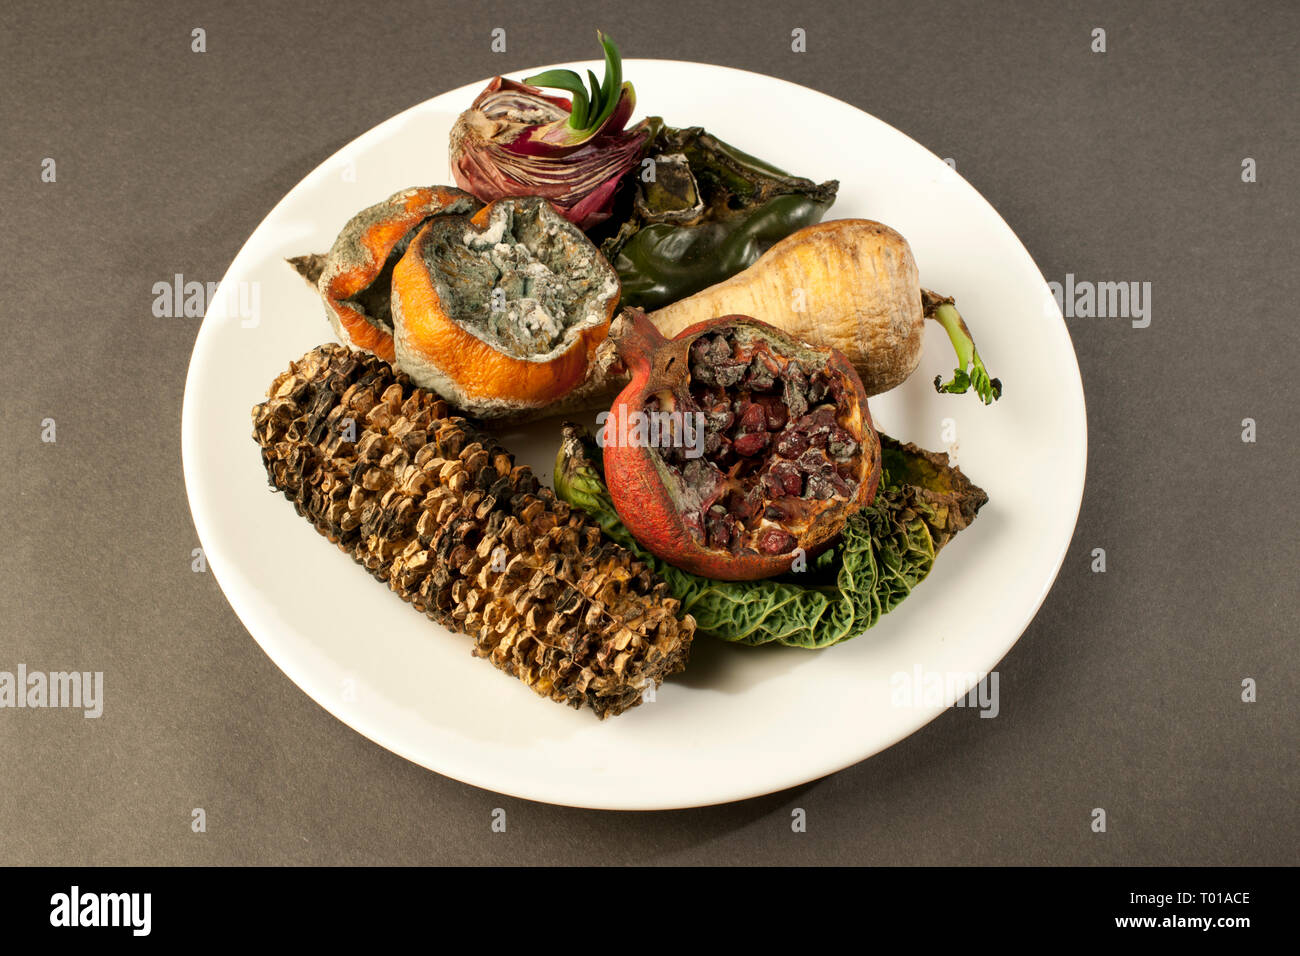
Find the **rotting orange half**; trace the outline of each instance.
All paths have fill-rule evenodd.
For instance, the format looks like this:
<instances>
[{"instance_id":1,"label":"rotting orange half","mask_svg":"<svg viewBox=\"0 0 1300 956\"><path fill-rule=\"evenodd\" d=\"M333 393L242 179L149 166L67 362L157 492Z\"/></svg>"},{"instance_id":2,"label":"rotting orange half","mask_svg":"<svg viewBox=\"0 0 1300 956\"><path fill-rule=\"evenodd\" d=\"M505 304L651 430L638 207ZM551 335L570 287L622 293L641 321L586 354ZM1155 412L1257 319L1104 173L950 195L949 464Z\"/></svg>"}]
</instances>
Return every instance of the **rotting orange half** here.
<instances>
[{"instance_id":1,"label":"rotting orange half","mask_svg":"<svg viewBox=\"0 0 1300 956\"><path fill-rule=\"evenodd\" d=\"M337 335L346 344L369 351L390 362L395 359L390 301L391 271L418 227L428 219L441 215L465 215L475 213L482 205L474 196L453 187L434 186L405 189L355 215L343 229L332 247L317 285L326 306L326 313Z\"/></svg>"},{"instance_id":2,"label":"rotting orange half","mask_svg":"<svg viewBox=\"0 0 1300 956\"><path fill-rule=\"evenodd\" d=\"M471 216L439 216L424 224L392 271L392 310L397 365L419 385L431 388L464 411L483 418L501 417L520 410L544 407L582 384L597 346L605 338L621 291L616 272L584 234L543 198L498 199Z\"/></svg>"}]
</instances>

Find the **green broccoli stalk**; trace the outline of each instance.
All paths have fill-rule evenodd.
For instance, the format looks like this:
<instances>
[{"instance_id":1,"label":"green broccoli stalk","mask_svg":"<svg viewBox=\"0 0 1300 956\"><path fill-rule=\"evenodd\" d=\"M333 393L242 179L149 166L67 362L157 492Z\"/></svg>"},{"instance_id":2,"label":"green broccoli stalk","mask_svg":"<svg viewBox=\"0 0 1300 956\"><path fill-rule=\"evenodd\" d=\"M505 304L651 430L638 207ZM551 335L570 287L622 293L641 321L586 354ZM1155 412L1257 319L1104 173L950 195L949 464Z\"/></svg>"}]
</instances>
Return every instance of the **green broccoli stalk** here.
<instances>
[{"instance_id":1,"label":"green broccoli stalk","mask_svg":"<svg viewBox=\"0 0 1300 956\"><path fill-rule=\"evenodd\" d=\"M922 289L922 298L926 317L936 320L946 331L957 355L958 365L951 380L946 383L942 383L942 376L936 376L934 383L937 392L963 393L972 387L985 405L990 404L1002 395L1002 386L999 379L990 377L977 350L971 334L960 314L957 310L951 297L943 297Z\"/></svg>"}]
</instances>

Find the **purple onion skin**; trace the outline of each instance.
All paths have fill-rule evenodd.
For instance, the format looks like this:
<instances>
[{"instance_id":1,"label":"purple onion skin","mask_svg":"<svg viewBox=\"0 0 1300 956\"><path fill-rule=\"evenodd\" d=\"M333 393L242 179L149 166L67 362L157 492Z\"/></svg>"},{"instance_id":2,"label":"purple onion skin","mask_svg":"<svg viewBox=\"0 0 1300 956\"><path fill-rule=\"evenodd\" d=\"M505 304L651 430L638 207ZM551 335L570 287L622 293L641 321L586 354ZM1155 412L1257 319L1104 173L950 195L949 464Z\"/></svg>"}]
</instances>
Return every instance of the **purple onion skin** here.
<instances>
[{"instance_id":1,"label":"purple onion skin","mask_svg":"<svg viewBox=\"0 0 1300 956\"><path fill-rule=\"evenodd\" d=\"M541 196L549 200L564 217L585 231L608 219L612 211L614 196L623 177L638 164L649 131L644 121L631 129L624 129L635 107L635 95L630 83L624 83L617 106L597 130L577 131L568 126L571 100L545 95L540 89L496 76L457 121L451 134L451 166L457 185L484 202L513 197Z\"/></svg>"}]
</instances>

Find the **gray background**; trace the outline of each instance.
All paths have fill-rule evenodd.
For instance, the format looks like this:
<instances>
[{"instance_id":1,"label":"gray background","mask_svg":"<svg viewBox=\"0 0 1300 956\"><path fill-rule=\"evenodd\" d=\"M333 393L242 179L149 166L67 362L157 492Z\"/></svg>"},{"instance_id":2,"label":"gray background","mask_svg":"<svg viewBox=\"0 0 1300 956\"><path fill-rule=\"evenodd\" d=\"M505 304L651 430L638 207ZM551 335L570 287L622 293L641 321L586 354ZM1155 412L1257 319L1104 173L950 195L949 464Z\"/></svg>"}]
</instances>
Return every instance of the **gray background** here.
<instances>
[{"instance_id":1,"label":"gray background","mask_svg":"<svg viewBox=\"0 0 1300 956\"><path fill-rule=\"evenodd\" d=\"M65 711L0 710L0 863L217 863L1296 863L1296 546L1294 399L1298 8L1295 4L690 3L436 4L260 3L4 5L0 17L4 318L0 668L105 670L108 707L99 721ZM436 93L504 71L592 56L596 25L614 34L627 56L709 61L775 75L830 93L875 114L956 163L1021 237L1047 277L1153 282L1152 325L1138 331L1121 319L1070 319L1087 397L1090 445L1085 502L1056 587L1001 667L1001 716L953 709L898 746L828 779L740 804L658 814L595 813L506 798L426 772L360 737L297 690L245 632L209 574L196 574L178 442L183 385L198 320L153 318L151 285L175 274L216 281L270 206L321 160L372 125ZM509 53L489 52L492 27L509 28ZM190 833L190 808L207 809L208 833ZM1107 808L1109 832L1090 832L1090 809ZM489 832L492 808L508 810L508 833ZM790 53L790 29L807 30L808 53ZM1090 52L1091 28L1107 29L1108 53ZM808 833L790 832L791 808L807 809ZM1092 548L1107 549L1108 573L1090 573ZM1239 701L1244 676L1258 680L1258 703ZM44 417L57 419L57 444L38 440ZM45 156L57 158L57 184L39 181ZM194 26L207 30L207 53L189 52ZM1258 421L1258 443L1241 442L1242 418ZM1258 160L1258 183L1240 181L1245 156Z\"/></svg>"}]
</instances>

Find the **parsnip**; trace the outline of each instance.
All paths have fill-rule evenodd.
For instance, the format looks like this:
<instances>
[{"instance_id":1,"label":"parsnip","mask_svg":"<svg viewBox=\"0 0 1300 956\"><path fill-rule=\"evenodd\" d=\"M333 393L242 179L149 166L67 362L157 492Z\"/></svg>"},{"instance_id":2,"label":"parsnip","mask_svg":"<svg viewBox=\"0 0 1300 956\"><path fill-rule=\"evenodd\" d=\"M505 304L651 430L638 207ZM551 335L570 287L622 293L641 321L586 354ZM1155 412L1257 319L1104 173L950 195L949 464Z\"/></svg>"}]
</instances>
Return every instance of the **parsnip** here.
<instances>
[{"instance_id":1,"label":"parsnip","mask_svg":"<svg viewBox=\"0 0 1300 956\"><path fill-rule=\"evenodd\" d=\"M936 377L937 390L962 393L971 384L986 404L1000 396L1001 382L989 378L967 329L951 300L921 289L911 248L898 232L878 222L847 218L806 227L775 244L750 267L729 279L650 314L651 320L667 338L696 323L730 314L743 314L765 321L814 346L840 350L854 364L870 396L894 388L912 374L919 363L924 318L933 318L946 328L961 363L948 384Z\"/></svg>"}]
</instances>

